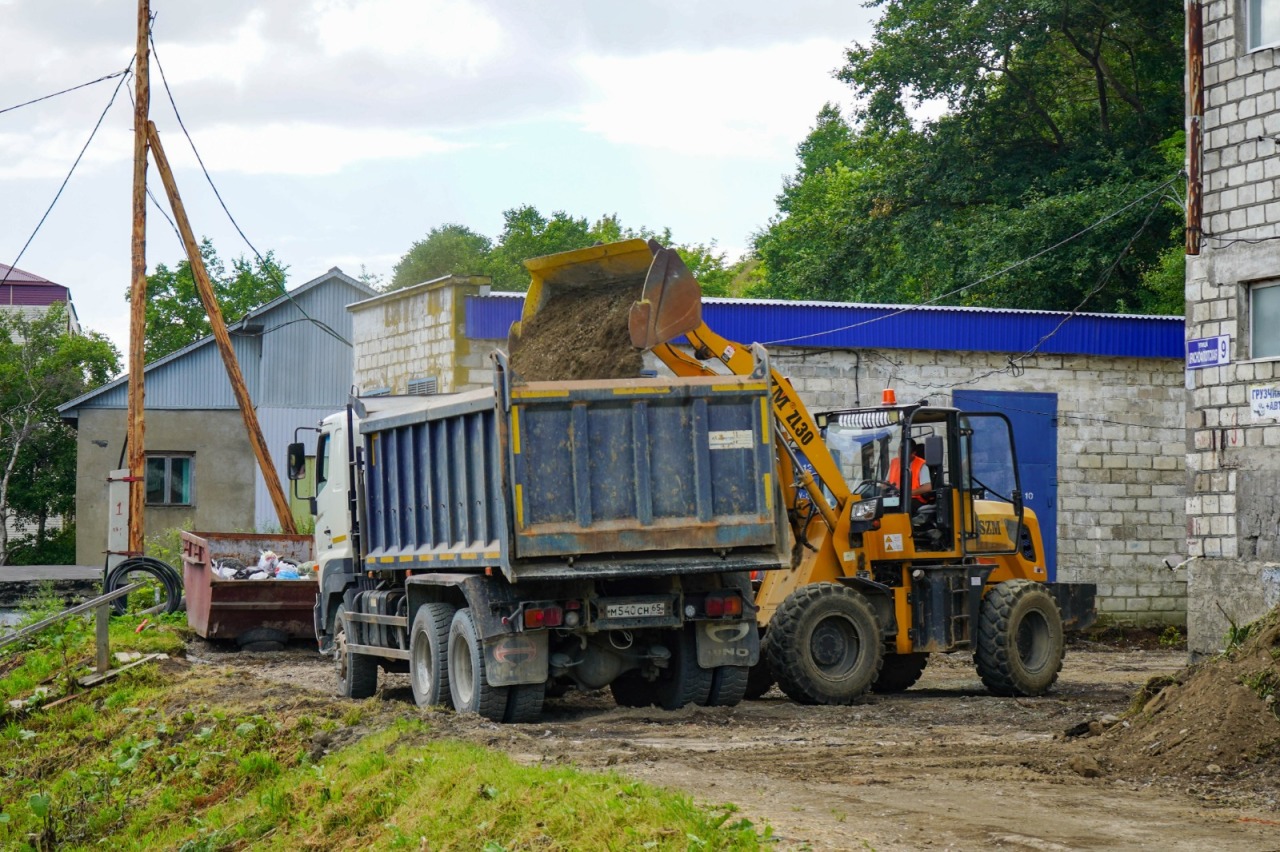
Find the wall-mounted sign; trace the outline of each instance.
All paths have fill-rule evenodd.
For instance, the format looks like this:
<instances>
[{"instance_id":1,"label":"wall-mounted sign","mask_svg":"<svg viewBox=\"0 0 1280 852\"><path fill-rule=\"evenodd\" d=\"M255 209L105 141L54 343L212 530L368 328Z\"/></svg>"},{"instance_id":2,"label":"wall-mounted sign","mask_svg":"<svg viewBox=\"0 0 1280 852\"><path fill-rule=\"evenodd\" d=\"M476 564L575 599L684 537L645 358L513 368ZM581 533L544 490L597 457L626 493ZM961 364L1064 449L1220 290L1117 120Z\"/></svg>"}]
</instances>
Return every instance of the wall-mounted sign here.
<instances>
[{"instance_id":1,"label":"wall-mounted sign","mask_svg":"<svg viewBox=\"0 0 1280 852\"><path fill-rule=\"evenodd\" d=\"M1187 368L1191 370L1225 365L1230 363L1230 335L1225 335L1187 341L1187 352L1186 356Z\"/></svg>"},{"instance_id":2,"label":"wall-mounted sign","mask_svg":"<svg viewBox=\"0 0 1280 852\"><path fill-rule=\"evenodd\" d=\"M1249 401L1254 421L1267 420L1280 420L1280 386L1274 385L1255 385L1249 387Z\"/></svg>"}]
</instances>

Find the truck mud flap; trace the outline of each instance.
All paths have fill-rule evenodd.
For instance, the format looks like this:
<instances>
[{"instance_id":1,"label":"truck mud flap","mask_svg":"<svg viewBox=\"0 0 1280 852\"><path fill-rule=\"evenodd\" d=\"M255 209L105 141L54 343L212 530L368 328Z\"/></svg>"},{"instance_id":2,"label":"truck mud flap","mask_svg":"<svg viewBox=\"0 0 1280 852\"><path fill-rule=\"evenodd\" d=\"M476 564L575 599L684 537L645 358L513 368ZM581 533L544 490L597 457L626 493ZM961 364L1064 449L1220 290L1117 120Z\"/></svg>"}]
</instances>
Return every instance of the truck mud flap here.
<instances>
[{"instance_id":1,"label":"truck mud flap","mask_svg":"<svg viewBox=\"0 0 1280 852\"><path fill-rule=\"evenodd\" d=\"M1046 583L1045 588L1054 598L1060 608L1065 632L1076 633L1084 631L1093 626L1097 619L1096 584L1088 583Z\"/></svg>"},{"instance_id":2,"label":"truck mud flap","mask_svg":"<svg viewBox=\"0 0 1280 852\"><path fill-rule=\"evenodd\" d=\"M484 651L486 658L486 681L494 687L541 683L547 680L549 668L549 634L544 630L509 634L484 641Z\"/></svg>"},{"instance_id":3,"label":"truck mud flap","mask_svg":"<svg viewBox=\"0 0 1280 852\"><path fill-rule=\"evenodd\" d=\"M750 666L758 663L760 656L759 631L753 621L702 621L696 623L696 643L698 665L703 668L712 668L725 665Z\"/></svg>"}]
</instances>

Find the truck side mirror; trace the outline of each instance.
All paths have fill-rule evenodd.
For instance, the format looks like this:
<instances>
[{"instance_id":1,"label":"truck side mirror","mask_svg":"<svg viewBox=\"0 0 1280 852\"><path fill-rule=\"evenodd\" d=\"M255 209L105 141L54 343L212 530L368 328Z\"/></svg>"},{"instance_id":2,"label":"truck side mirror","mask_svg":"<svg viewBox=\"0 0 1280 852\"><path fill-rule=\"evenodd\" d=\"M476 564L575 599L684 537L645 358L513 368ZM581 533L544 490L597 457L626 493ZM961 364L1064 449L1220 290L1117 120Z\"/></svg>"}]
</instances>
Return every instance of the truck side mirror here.
<instances>
[{"instance_id":1,"label":"truck side mirror","mask_svg":"<svg viewBox=\"0 0 1280 852\"><path fill-rule=\"evenodd\" d=\"M287 475L290 480L297 481L304 479L306 474L306 463L305 446L301 443L292 443L288 445L287 466Z\"/></svg>"}]
</instances>

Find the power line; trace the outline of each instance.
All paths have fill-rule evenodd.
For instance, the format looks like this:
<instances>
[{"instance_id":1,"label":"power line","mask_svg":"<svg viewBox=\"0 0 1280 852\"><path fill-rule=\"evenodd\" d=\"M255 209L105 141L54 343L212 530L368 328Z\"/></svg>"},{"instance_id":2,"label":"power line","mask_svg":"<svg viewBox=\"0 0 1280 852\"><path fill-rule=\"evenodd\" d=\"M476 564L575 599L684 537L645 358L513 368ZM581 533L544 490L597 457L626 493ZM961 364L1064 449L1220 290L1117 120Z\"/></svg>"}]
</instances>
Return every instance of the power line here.
<instances>
[{"instance_id":1,"label":"power line","mask_svg":"<svg viewBox=\"0 0 1280 852\"><path fill-rule=\"evenodd\" d=\"M187 140L205 177L218 201L234 228L257 258L259 264L272 279L285 297L302 315L307 320L340 342L350 347L352 344L344 336L327 324L310 316L288 291L282 276L273 266L268 266L265 259L245 234L228 208L212 178L181 116L164 73L156 48L153 35L149 33L152 56L154 60L167 96L179 125Z\"/></svg>"},{"instance_id":2,"label":"power line","mask_svg":"<svg viewBox=\"0 0 1280 852\"><path fill-rule=\"evenodd\" d=\"M108 103L100 115L92 130L51 202L8 270L0 281L0 285L6 283L27 249L47 219L65 189L81 160L84 154L96 135L124 83L128 80L133 64L132 59L116 86Z\"/></svg>"},{"instance_id":3,"label":"power line","mask_svg":"<svg viewBox=\"0 0 1280 852\"><path fill-rule=\"evenodd\" d=\"M0 115L9 112L65 94L97 84L129 73L132 66L132 61L129 67L121 71L118 71L78 85L21 103L0 110Z\"/></svg>"},{"instance_id":4,"label":"power line","mask_svg":"<svg viewBox=\"0 0 1280 852\"><path fill-rule=\"evenodd\" d=\"M829 335L858 328L934 304L942 300L966 291L1013 271L1081 237L1122 214L1153 195L1160 193L1181 178L1179 174L1079 231L1052 245L982 278L917 304L903 307L880 316L832 329L770 341L762 345L768 346Z\"/></svg>"}]
</instances>

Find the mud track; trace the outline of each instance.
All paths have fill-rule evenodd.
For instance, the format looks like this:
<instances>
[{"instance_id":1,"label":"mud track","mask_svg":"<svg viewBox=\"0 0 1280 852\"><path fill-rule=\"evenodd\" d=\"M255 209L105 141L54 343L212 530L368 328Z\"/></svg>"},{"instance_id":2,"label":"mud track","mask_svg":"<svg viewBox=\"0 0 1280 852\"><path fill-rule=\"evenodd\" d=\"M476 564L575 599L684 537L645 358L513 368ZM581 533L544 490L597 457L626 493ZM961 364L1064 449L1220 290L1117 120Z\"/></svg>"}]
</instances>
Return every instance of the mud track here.
<instances>
[{"instance_id":1,"label":"mud track","mask_svg":"<svg viewBox=\"0 0 1280 852\"><path fill-rule=\"evenodd\" d=\"M674 713L616 708L607 692L550 700L539 724L502 726L447 712L416 710L404 675L381 675L382 699L402 706L404 715L424 713L441 734L501 749L528 764L572 763L585 768L607 769L686 792L708 804L733 802L757 825L770 825L781 849L933 849L1280 850L1280 778L1270 771L1224 773L1214 765L1179 769L1178 774L1120 775L1106 755L1109 737L1065 736L1063 732L1127 712L1136 690L1152 677L1179 670L1186 658L1182 652L1081 645L1071 647L1059 683L1049 696L1033 699L994 698L984 691L967 655L935 655L918 686L901 695L873 696L855 707L803 707L776 692L733 708L688 708ZM304 649L268 654L223 654L192 648L193 660L244 669L263 679L332 695L334 679L331 663Z\"/></svg>"}]
</instances>

